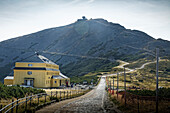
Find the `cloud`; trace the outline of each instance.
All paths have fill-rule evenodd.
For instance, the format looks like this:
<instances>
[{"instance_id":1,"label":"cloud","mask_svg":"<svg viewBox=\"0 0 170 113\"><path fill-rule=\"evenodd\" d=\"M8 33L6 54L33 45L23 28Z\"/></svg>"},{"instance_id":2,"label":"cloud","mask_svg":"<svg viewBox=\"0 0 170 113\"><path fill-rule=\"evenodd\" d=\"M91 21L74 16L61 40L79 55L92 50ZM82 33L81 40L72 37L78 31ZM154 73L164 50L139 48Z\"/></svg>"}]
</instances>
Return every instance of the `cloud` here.
<instances>
[{"instance_id":1,"label":"cloud","mask_svg":"<svg viewBox=\"0 0 170 113\"><path fill-rule=\"evenodd\" d=\"M70 5L73 4L77 3L81 0L71 0L73 1L69 2Z\"/></svg>"},{"instance_id":2,"label":"cloud","mask_svg":"<svg viewBox=\"0 0 170 113\"><path fill-rule=\"evenodd\" d=\"M91 3L95 1L96 0L89 0L88 3Z\"/></svg>"}]
</instances>

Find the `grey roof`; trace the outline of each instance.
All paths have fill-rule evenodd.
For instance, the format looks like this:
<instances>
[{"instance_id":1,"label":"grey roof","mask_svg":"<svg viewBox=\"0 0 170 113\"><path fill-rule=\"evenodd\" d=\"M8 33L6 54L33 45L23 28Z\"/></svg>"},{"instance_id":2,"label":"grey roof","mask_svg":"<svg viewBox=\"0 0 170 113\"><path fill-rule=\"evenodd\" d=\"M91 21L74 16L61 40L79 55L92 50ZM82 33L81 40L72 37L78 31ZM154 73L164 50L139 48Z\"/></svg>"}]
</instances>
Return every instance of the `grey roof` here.
<instances>
[{"instance_id":1,"label":"grey roof","mask_svg":"<svg viewBox=\"0 0 170 113\"><path fill-rule=\"evenodd\" d=\"M64 75L60 72L60 76L62 76L62 77L67 79L68 77Z\"/></svg>"},{"instance_id":2,"label":"grey roof","mask_svg":"<svg viewBox=\"0 0 170 113\"><path fill-rule=\"evenodd\" d=\"M64 75L60 72L60 74L58 75L53 75L52 78L57 79L64 79L62 78L66 79L68 78L68 77Z\"/></svg>"},{"instance_id":3,"label":"grey roof","mask_svg":"<svg viewBox=\"0 0 170 113\"><path fill-rule=\"evenodd\" d=\"M55 63L45 57L41 55L37 55L38 58L39 56L39 60L40 58L42 62L43 61L45 63L56 65Z\"/></svg>"},{"instance_id":4,"label":"grey roof","mask_svg":"<svg viewBox=\"0 0 170 113\"><path fill-rule=\"evenodd\" d=\"M49 64L58 65L56 64L47 58L43 56L38 54L36 54L32 55L32 56L22 60L23 61L17 61L20 62L32 62L45 63Z\"/></svg>"},{"instance_id":5,"label":"grey roof","mask_svg":"<svg viewBox=\"0 0 170 113\"><path fill-rule=\"evenodd\" d=\"M3 79L14 79L14 76L7 76Z\"/></svg>"},{"instance_id":6,"label":"grey roof","mask_svg":"<svg viewBox=\"0 0 170 113\"><path fill-rule=\"evenodd\" d=\"M59 75L53 75L52 78L55 79L63 79L63 77Z\"/></svg>"}]
</instances>

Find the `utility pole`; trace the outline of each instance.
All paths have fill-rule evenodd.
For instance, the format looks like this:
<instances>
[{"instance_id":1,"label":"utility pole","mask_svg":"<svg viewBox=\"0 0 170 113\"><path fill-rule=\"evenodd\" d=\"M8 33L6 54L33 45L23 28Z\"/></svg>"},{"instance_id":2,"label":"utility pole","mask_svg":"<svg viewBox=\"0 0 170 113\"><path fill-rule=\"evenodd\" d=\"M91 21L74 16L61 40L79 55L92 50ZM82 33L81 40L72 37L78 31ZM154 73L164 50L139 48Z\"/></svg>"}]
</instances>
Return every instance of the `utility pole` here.
<instances>
[{"instance_id":1,"label":"utility pole","mask_svg":"<svg viewBox=\"0 0 170 113\"><path fill-rule=\"evenodd\" d=\"M110 91L111 89L111 80L109 80L110 82Z\"/></svg>"},{"instance_id":2,"label":"utility pole","mask_svg":"<svg viewBox=\"0 0 170 113\"><path fill-rule=\"evenodd\" d=\"M156 113L158 113L158 89L159 91L158 86L158 81L159 83L158 79L158 75L159 77L158 73L159 59L159 48L156 48Z\"/></svg>"},{"instance_id":3,"label":"utility pole","mask_svg":"<svg viewBox=\"0 0 170 113\"><path fill-rule=\"evenodd\" d=\"M113 79L113 91L114 89L114 77Z\"/></svg>"},{"instance_id":4,"label":"utility pole","mask_svg":"<svg viewBox=\"0 0 170 113\"><path fill-rule=\"evenodd\" d=\"M119 73L117 71L117 97L118 99L118 95L119 83Z\"/></svg>"},{"instance_id":5,"label":"utility pole","mask_svg":"<svg viewBox=\"0 0 170 113\"><path fill-rule=\"evenodd\" d=\"M124 67L124 88L125 92L124 97L125 95L125 107L126 105L126 76L125 69L125 65Z\"/></svg>"}]
</instances>

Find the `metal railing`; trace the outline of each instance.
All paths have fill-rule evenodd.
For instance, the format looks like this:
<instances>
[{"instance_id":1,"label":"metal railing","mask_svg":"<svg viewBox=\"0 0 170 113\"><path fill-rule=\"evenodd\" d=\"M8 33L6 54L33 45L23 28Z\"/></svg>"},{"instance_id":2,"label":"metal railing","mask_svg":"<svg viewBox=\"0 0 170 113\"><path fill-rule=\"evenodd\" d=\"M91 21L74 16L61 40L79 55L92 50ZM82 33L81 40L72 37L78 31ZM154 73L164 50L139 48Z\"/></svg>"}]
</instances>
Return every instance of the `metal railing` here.
<instances>
[{"instance_id":1,"label":"metal railing","mask_svg":"<svg viewBox=\"0 0 170 113\"><path fill-rule=\"evenodd\" d=\"M31 107L32 107L34 111L38 110L39 109L43 106L47 105L54 102L61 101L67 99L69 99L80 96L84 94L90 90L88 89L81 89L81 90L59 91L53 91L46 93L41 93L33 95L27 96L23 98L18 99L14 101L14 99L12 99L12 102L4 107L2 109L2 104L0 107L1 107L0 109L0 113L7 113L11 111L11 113L16 113L20 112L19 110L25 111L25 112L29 111ZM34 106L31 105L34 104ZM41 99L41 103L40 101Z\"/></svg>"},{"instance_id":2,"label":"metal railing","mask_svg":"<svg viewBox=\"0 0 170 113\"><path fill-rule=\"evenodd\" d=\"M36 98L38 98L43 95L48 95L45 93L39 93L41 94L36 94L31 96L27 96L23 98L18 99L18 97L16 101L15 102L13 98L12 101L13 102L7 105L1 109L0 108L0 113L4 112L5 113L9 112L11 109L11 112L13 112L13 108L16 107L16 113L18 110L18 106L21 104L26 103L26 107L27 106L27 102L29 101L32 102L29 100L32 100Z\"/></svg>"}]
</instances>

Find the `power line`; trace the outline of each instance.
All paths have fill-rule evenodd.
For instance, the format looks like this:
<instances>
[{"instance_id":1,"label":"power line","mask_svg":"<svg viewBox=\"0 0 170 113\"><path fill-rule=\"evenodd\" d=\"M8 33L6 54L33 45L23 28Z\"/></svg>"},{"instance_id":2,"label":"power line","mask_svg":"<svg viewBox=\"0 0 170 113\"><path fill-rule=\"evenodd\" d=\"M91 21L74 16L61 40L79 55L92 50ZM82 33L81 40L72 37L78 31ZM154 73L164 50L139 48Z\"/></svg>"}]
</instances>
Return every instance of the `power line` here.
<instances>
[{"instance_id":1,"label":"power line","mask_svg":"<svg viewBox=\"0 0 170 113\"><path fill-rule=\"evenodd\" d=\"M53 54L65 56L77 57L82 58L96 59L103 60L105 60L114 61L114 60L102 57L97 57L87 56L81 55L69 54L65 53L53 52L46 51L42 51L42 53Z\"/></svg>"},{"instance_id":2,"label":"power line","mask_svg":"<svg viewBox=\"0 0 170 113\"><path fill-rule=\"evenodd\" d=\"M21 61L23 61L29 58L34 56L35 54L39 53L54 54L64 56L78 57L83 58L95 59L104 60L114 61L114 60L102 57L94 57L90 56L78 55L74 54L62 53L56 52L42 51L34 51L33 49L29 49L17 48L4 46L0 46L4 48L5 48L18 50L28 52L37 52L25 58L20 60Z\"/></svg>"},{"instance_id":3,"label":"power line","mask_svg":"<svg viewBox=\"0 0 170 113\"><path fill-rule=\"evenodd\" d=\"M156 54L152 51L144 48L139 48L132 46L124 44L126 46L130 48L131 48L144 51L149 52L153 54Z\"/></svg>"},{"instance_id":4,"label":"power line","mask_svg":"<svg viewBox=\"0 0 170 113\"><path fill-rule=\"evenodd\" d=\"M28 52L35 52L39 53L43 52L41 53L52 54L64 56L76 57L83 58L95 59L104 60L108 60L114 62L114 60L112 59L101 57L86 56L82 55L71 54L67 54L70 52L64 53L55 52L45 51L39 51L32 49L17 48L13 47L9 47L0 45L0 47L11 49L20 50L21 51ZM140 50L148 52L150 52L150 55L154 56L152 55L154 54L153 51L147 50L148 49L139 48L127 45L126 46L131 48ZM23 59L21 59L21 61L25 61L24 60L34 56L36 54L34 53L34 54L27 57Z\"/></svg>"}]
</instances>

